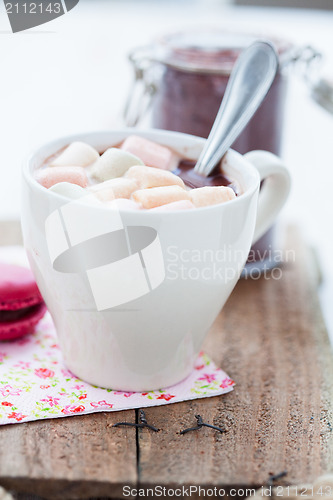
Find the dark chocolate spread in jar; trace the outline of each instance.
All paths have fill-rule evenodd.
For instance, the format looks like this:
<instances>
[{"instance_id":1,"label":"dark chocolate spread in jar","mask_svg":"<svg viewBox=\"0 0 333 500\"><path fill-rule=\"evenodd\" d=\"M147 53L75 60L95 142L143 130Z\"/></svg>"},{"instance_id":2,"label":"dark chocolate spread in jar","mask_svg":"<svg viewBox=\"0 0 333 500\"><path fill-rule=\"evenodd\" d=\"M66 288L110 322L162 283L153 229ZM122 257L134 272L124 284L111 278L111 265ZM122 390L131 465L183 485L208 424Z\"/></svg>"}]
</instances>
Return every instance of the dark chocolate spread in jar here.
<instances>
[{"instance_id":1,"label":"dark chocolate spread in jar","mask_svg":"<svg viewBox=\"0 0 333 500\"><path fill-rule=\"evenodd\" d=\"M225 91L232 68L242 50L259 38L249 34L225 32L212 30L211 32L188 32L167 36L159 42L164 51L160 61L161 73L152 105L152 123L153 127L188 133L202 137L208 137ZM275 81L259 109L232 147L243 154L253 149L264 149L279 155L280 151L287 80L282 71L278 71ZM291 45L279 40L272 40L281 58L286 58L286 54L292 49Z\"/></svg>"}]
</instances>

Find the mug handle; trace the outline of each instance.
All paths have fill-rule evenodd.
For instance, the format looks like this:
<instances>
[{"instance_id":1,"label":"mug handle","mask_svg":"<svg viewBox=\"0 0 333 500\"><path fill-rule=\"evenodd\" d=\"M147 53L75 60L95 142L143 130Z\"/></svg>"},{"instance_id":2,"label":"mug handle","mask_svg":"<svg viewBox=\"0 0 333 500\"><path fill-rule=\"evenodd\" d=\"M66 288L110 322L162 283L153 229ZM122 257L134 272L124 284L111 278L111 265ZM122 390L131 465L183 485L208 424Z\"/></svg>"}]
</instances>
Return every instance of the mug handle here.
<instances>
[{"instance_id":1,"label":"mug handle","mask_svg":"<svg viewBox=\"0 0 333 500\"><path fill-rule=\"evenodd\" d=\"M288 170L281 160L275 155L269 152L257 150L258 151L251 151L243 156L259 171L261 181L265 180L259 193L257 217L253 240L254 244L266 232L273 223L276 217L282 208L286 201L290 190L291 180Z\"/></svg>"}]
</instances>

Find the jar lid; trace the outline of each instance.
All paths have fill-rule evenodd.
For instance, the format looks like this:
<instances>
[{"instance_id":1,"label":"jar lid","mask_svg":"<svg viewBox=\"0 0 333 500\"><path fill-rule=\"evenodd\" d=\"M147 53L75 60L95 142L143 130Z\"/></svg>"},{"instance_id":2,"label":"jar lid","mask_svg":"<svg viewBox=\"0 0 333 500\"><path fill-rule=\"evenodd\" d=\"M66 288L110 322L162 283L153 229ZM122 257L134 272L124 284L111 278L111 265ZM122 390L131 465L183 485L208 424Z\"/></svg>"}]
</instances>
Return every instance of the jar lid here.
<instances>
[{"instance_id":1,"label":"jar lid","mask_svg":"<svg viewBox=\"0 0 333 500\"><path fill-rule=\"evenodd\" d=\"M141 56L152 62L155 62L184 71L225 74L230 74L233 66L240 53L255 41L265 39L273 43L280 57L280 64L284 60L286 55L294 46L290 43L276 38L260 36L250 33L234 32L222 30L212 30L208 31L199 30L195 31L186 31L165 36L160 39L153 45L141 50ZM139 51L135 51L132 55L132 60L136 59Z\"/></svg>"}]
</instances>

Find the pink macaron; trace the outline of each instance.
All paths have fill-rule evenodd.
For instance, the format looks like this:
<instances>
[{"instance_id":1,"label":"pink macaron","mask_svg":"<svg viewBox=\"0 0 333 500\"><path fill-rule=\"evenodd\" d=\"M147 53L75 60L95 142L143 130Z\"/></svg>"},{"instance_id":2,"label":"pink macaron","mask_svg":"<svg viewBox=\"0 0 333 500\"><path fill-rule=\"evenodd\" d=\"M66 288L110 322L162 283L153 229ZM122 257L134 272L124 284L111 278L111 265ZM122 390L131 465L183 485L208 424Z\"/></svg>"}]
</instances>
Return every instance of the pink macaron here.
<instances>
[{"instance_id":1,"label":"pink macaron","mask_svg":"<svg viewBox=\"0 0 333 500\"><path fill-rule=\"evenodd\" d=\"M46 311L46 307L30 269L14 265L2 263L0 261L0 341L15 339L27 334L33 331L35 326L44 315Z\"/></svg>"}]
</instances>

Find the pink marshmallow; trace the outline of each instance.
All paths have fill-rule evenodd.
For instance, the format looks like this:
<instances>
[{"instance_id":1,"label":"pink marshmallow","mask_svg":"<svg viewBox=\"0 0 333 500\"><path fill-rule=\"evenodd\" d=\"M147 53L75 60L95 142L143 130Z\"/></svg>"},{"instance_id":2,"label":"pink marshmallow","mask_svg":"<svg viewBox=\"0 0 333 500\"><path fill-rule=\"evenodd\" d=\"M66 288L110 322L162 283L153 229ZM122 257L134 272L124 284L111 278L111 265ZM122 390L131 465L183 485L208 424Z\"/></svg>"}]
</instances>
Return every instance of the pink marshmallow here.
<instances>
[{"instance_id":1,"label":"pink marshmallow","mask_svg":"<svg viewBox=\"0 0 333 500\"><path fill-rule=\"evenodd\" d=\"M177 160L175 155L169 148L156 143L142 137L133 135L128 137L121 146L122 149L136 156L142 160L146 166L154 167L167 170L171 170L176 167Z\"/></svg>"},{"instance_id":2,"label":"pink marshmallow","mask_svg":"<svg viewBox=\"0 0 333 500\"><path fill-rule=\"evenodd\" d=\"M231 200L236 197L235 193L232 188L224 186L204 186L206 187L192 189L189 193L190 198L193 203L196 207L203 207L223 203Z\"/></svg>"},{"instance_id":3,"label":"pink marshmallow","mask_svg":"<svg viewBox=\"0 0 333 500\"><path fill-rule=\"evenodd\" d=\"M87 187L88 183L88 179L84 168L80 167L72 166L66 167L49 167L39 170L36 176L37 181L46 188L49 188L58 183L62 182L66 182L80 186L83 188Z\"/></svg>"},{"instance_id":4,"label":"pink marshmallow","mask_svg":"<svg viewBox=\"0 0 333 500\"><path fill-rule=\"evenodd\" d=\"M143 189L135 191L132 195L132 199L137 202L141 204L144 209L149 209L161 206L170 203L183 200L190 200L188 192L184 189L176 185L171 186L155 187L156 188Z\"/></svg>"},{"instance_id":5,"label":"pink marshmallow","mask_svg":"<svg viewBox=\"0 0 333 500\"><path fill-rule=\"evenodd\" d=\"M154 208L150 209L150 211L157 212L171 211L178 210L183 210L194 209L195 207L193 203L191 201L187 200L183 200L179 201L173 202Z\"/></svg>"}]
</instances>

